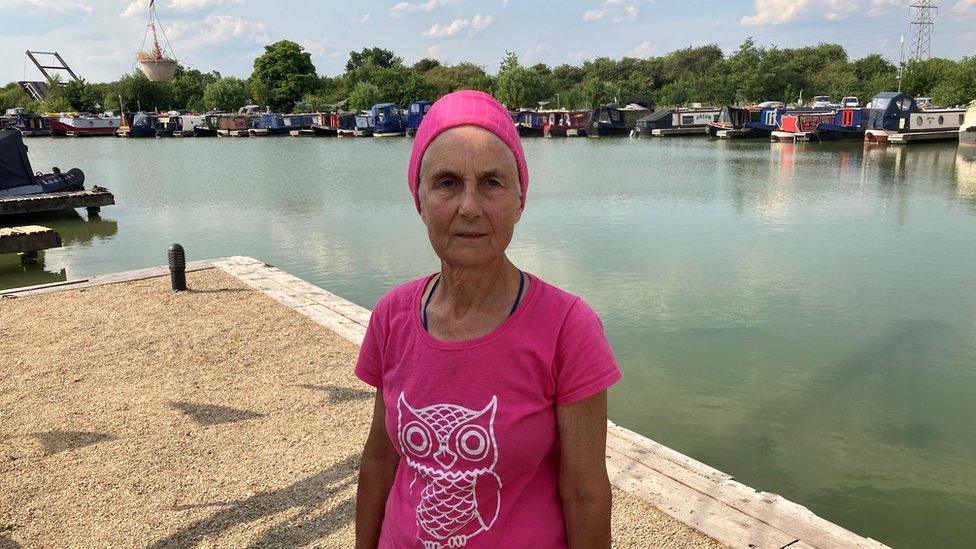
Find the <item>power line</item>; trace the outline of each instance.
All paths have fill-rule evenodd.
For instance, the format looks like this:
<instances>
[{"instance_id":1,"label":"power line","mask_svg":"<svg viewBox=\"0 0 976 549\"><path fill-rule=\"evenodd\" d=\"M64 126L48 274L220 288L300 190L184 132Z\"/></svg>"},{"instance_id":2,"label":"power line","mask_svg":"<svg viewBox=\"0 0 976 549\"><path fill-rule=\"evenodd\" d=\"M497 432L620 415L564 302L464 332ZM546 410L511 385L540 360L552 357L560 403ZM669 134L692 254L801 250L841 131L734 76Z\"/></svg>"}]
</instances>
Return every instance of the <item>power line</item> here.
<instances>
[{"instance_id":1,"label":"power line","mask_svg":"<svg viewBox=\"0 0 976 549\"><path fill-rule=\"evenodd\" d=\"M910 10L915 10L915 18L910 22L911 32L911 50L910 61L922 61L931 58L931 36L934 25L934 21L933 12L937 12L938 8L933 0L916 0L909 6Z\"/></svg>"}]
</instances>

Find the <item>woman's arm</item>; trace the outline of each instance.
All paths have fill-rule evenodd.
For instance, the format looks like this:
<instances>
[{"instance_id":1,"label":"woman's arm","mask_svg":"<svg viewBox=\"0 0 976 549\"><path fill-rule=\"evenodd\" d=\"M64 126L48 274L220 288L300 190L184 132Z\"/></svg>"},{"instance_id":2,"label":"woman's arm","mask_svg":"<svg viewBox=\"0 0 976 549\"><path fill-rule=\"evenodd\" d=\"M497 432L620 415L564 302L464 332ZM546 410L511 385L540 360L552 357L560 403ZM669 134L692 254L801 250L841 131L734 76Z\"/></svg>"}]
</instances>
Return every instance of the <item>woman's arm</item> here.
<instances>
[{"instance_id":1,"label":"woman's arm","mask_svg":"<svg viewBox=\"0 0 976 549\"><path fill-rule=\"evenodd\" d=\"M387 498L394 480L399 460L399 456L393 447L387 434L385 419L385 407L382 390L378 389L376 393L372 422L369 434L364 447L360 467L356 508L356 525L355 529L357 549L372 549L377 547L379 540Z\"/></svg>"},{"instance_id":2,"label":"woman's arm","mask_svg":"<svg viewBox=\"0 0 976 549\"><path fill-rule=\"evenodd\" d=\"M557 424L561 450L561 459L559 477L559 492L563 507L569 549L593 548L608 549L611 543L611 512L612 494L606 468L607 394L605 390L595 395L574 403L556 408Z\"/></svg>"}]
</instances>

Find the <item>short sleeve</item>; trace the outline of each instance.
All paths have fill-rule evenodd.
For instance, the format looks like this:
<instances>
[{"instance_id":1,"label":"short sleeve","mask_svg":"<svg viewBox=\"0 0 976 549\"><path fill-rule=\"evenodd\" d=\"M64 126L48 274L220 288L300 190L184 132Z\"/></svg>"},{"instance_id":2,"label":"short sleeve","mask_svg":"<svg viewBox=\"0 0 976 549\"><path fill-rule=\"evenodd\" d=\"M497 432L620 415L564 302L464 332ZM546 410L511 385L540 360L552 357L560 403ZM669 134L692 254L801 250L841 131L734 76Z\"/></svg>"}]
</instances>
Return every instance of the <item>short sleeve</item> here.
<instances>
[{"instance_id":1,"label":"short sleeve","mask_svg":"<svg viewBox=\"0 0 976 549\"><path fill-rule=\"evenodd\" d=\"M386 299L381 298L372 311L354 371L356 376L367 384L380 389L382 388L383 366L382 360L386 338L388 331L386 311Z\"/></svg>"},{"instance_id":2,"label":"short sleeve","mask_svg":"<svg viewBox=\"0 0 976 549\"><path fill-rule=\"evenodd\" d=\"M621 379L621 374L612 350L608 341L600 317L582 299L578 299L571 307L565 319L558 338L555 359L555 374L556 388L555 401L557 405L567 405L594 395L608 388Z\"/></svg>"}]
</instances>

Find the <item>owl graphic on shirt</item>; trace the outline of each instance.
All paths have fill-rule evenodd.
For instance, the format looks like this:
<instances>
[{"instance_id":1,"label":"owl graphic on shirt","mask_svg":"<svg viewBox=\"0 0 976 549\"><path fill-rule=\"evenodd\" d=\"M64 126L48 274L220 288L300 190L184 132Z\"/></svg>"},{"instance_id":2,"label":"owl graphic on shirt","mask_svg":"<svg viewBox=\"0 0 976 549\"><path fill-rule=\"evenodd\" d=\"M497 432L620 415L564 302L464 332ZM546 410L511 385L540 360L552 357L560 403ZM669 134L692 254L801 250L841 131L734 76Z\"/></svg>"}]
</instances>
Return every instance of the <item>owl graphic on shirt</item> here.
<instances>
[{"instance_id":1,"label":"owl graphic on shirt","mask_svg":"<svg viewBox=\"0 0 976 549\"><path fill-rule=\"evenodd\" d=\"M420 540L425 549L465 547L469 539L491 528L499 514L501 481L494 471L499 456L493 428L497 405L497 395L479 410L448 403L439 403L420 408L412 407L401 390L397 405L398 418L397 433L399 443L407 464L415 473L414 483L419 478L424 482L416 512Z\"/></svg>"}]
</instances>

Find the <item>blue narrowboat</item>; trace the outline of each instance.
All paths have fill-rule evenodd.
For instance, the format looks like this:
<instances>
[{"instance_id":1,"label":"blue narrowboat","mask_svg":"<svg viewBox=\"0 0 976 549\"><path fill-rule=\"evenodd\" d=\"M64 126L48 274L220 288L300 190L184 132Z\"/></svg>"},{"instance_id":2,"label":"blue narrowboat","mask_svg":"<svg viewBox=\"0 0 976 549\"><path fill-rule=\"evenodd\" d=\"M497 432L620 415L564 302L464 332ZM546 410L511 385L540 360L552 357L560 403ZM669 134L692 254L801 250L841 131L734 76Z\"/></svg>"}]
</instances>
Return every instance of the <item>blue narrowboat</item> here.
<instances>
[{"instance_id":1,"label":"blue narrowboat","mask_svg":"<svg viewBox=\"0 0 976 549\"><path fill-rule=\"evenodd\" d=\"M122 123L116 131L116 135L120 137L156 137L159 130L159 118L157 114L153 113L137 112L139 113L123 113L122 118Z\"/></svg>"},{"instance_id":2,"label":"blue narrowboat","mask_svg":"<svg viewBox=\"0 0 976 549\"><path fill-rule=\"evenodd\" d=\"M373 121L373 135L376 137L403 136L406 132L406 128L403 111L400 107L391 103L381 103L373 106L371 110Z\"/></svg>"},{"instance_id":3,"label":"blue narrowboat","mask_svg":"<svg viewBox=\"0 0 976 549\"><path fill-rule=\"evenodd\" d=\"M409 137L415 135L424 117L430 108L432 104L429 100L419 100L409 104L408 109L407 118L406 133Z\"/></svg>"},{"instance_id":4,"label":"blue narrowboat","mask_svg":"<svg viewBox=\"0 0 976 549\"><path fill-rule=\"evenodd\" d=\"M264 136L287 135L294 130L309 129L315 121L315 115L311 114L289 114L261 113L250 120L248 133L252 136Z\"/></svg>"},{"instance_id":5,"label":"blue narrowboat","mask_svg":"<svg viewBox=\"0 0 976 549\"><path fill-rule=\"evenodd\" d=\"M838 111L835 115L833 123L820 123L817 127L817 134L820 141L855 140L863 140L867 122L869 110L865 108L845 108Z\"/></svg>"},{"instance_id":6,"label":"blue narrowboat","mask_svg":"<svg viewBox=\"0 0 976 549\"><path fill-rule=\"evenodd\" d=\"M368 137L373 135L375 130L374 117L372 111L363 111L356 114L354 120L354 128L352 134L355 137Z\"/></svg>"},{"instance_id":7,"label":"blue narrowboat","mask_svg":"<svg viewBox=\"0 0 976 549\"><path fill-rule=\"evenodd\" d=\"M515 124L520 137L542 137L544 134L545 118L539 112L531 110L522 110L517 113L515 119Z\"/></svg>"},{"instance_id":8,"label":"blue narrowboat","mask_svg":"<svg viewBox=\"0 0 976 549\"><path fill-rule=\"evenodd\" d=\"M748 137L770 137L773 131L778 129L780 122L780 118L786 109L777 106L757 109L751 113L750 120L745 123L745 126L748 131Z\"/></svg>"}]
</instances>

